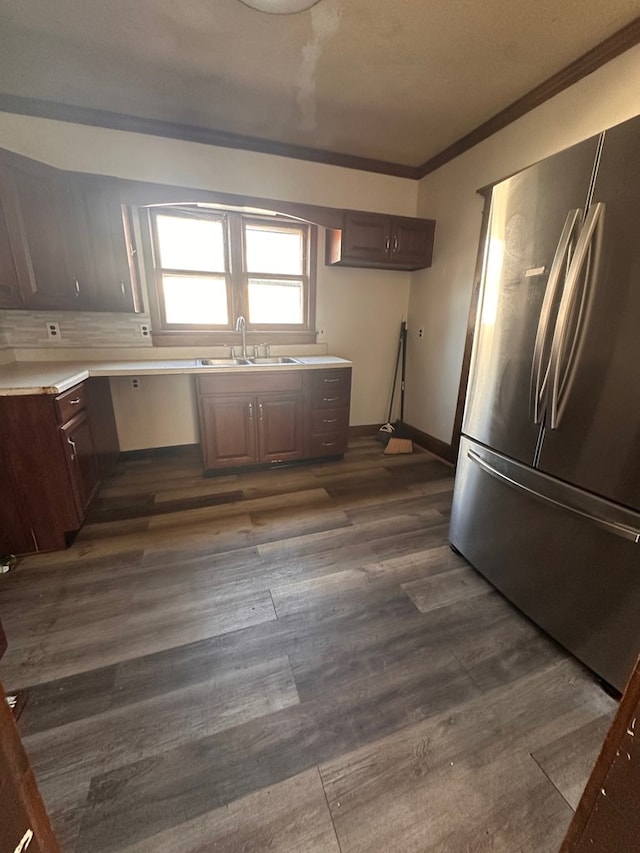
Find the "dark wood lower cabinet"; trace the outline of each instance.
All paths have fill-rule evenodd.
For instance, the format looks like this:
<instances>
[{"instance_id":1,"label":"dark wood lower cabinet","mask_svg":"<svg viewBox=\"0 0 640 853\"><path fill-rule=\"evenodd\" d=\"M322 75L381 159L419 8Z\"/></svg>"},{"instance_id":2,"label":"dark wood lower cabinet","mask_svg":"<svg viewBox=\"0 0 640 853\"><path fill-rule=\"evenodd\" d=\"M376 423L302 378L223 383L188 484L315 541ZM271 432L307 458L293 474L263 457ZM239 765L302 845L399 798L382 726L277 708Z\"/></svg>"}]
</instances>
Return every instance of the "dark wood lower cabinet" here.
<instances>
[{"instance_id":1,"label":"dark wood lower cabinet","mask_svg":"<svg viewBox=\"0 0 640 853\"><path fill-rule=\"evenodd\" d=\"M201 446L206 469L218 467L247 465L257 461L257 447L254 423L254 395L208 395L200 397Z\"/></svg>"},{"instance_id":2,"label":"dark wood lower cabinet","mask_svg":"<svg viewBox=\"0 0 640 853\"><path fill-rule=\"evenodd\" d=\"M301 395L293 393L272 395L266 394L257 396L258 452L260 461L277 463L300 459L304 456L303 423L303 400Z\"/></svg>"},{"instance_id":3,"label":"dark wood lower cabinet","mask_svg":"<svg viewBox=\"0 0 640 853\"><path fill-rule=\"evenodd\" d=\"M351 368L326 370L280 370L255 374L206 374L198 377L198 395L203 461L206 472L255 464L277 465L299 460L342 455L347 448Z\"/></svg>"},{"instance_id":4,"label":"dark wood lower cabinet","mask_svg":"<svg viewBox=\"0 0 640 853\"><path fill-rule=\"evenodd\" d=\"M31 768L10 710L1 683L0 685L0 850L9 853L16 851L29 851L29 853L62 853L56 840Z\"/></svg>"},{"instance_id":5,"label":"dark wood lower cabinet","mask_svg":"<svg viewBox=\"0 0 640 853\"><path fill-rule=\"evenodd\" d=\"M59 395L24 395L0 397L0 438L1 442L0 469L9 499L0 503L0 554L64 549L71 534L81 526L90 502L107 470L107 465L117 457L118 447L108 382L89 380ZM98 445L94 436L100 437Z\"/></svg>"}]
</instances>

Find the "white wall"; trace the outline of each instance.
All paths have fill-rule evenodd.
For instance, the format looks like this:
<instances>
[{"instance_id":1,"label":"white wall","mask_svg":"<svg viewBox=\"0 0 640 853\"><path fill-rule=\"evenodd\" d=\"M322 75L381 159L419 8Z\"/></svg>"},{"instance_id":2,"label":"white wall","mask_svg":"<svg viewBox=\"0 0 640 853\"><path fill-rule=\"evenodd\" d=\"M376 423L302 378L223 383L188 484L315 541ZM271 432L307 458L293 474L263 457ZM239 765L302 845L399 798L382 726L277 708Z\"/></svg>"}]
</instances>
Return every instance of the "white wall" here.
<instances>
[{"instance_id":1,"label":"white wall","mask_svg":"<svg viewBox=\"0 0 640 853\"><path fill-rule=\"evenodd\" d=\"M476 190L635 115L640 113L640 50L637 46L421 181L419 190L418 215L437 219L433 267L413 275L410 297L406 421L445 442L451 440L480 229L482 202ZM420 326L426 330L423 339L417 337Z\"/></svg>"},{"instance_id":2,"label":"white wall","mask_svg":"<svg viewBox=\"0 0 640 853\"><path fill-rule=\"evenodd\" d=\"M419 184L410 180L254 153L30 117L0 113L0 147L70 170L93 172L125 178L321 205L415 216ZM317 341L327 344L328 352L354 361L351 424L382 423L385 419L400 321L407 314L411 275L407 273L329 268L324 266L324 241L320 239L317 296L317 326L322 332ZM113 385L122 449L192 442L197 432L188 379L176 377L176 383L148 383L133 397L124 382ZM147 413L172 412L171 422L158 414L151 429ZM50 350L43 350L43 357L52 358Z\"/></svg>"}]
</instances>

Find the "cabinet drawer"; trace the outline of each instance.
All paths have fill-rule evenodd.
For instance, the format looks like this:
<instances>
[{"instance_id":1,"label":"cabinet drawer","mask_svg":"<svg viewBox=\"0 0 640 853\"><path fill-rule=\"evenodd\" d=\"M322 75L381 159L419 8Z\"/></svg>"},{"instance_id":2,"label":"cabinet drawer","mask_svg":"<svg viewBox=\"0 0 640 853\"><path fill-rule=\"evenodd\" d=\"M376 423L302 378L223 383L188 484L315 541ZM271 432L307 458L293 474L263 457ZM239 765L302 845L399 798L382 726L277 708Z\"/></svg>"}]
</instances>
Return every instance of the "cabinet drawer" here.
<instances>
[{"instance_id":1,"label":"cabinet drawer","mask_svg":"<svg viewBox=\"0 0 640 853\"><path fill-rule=\"evenodd\" d=\"M86 390L85 383L81 383L55 397L58 419L61 424L65 423L86 407Z\"/></svg>"},{"instance_id":2,"label":"cabinet drawer","mask_svg":"<svg viewBox=\"0 0 640 853\"><path fill-rule=\"evenodd\" d=\"M311 431L313 435L342 432L347 429L349 424L349 409L344 407L336 409L325 408L313 410L311 417Z\"/></svg>"},{"instance_id":3,"label":"cabinet drawer","mask_svg":"<svg viewBox=\"0 0 640 853\"><path fill-rule=\"evenodd\" d=\"M265 393L273 391L298 391L302 389L303 371L281 371L266 373L259 369L254 373L237 373L233 374L203 375L198 376L198 387L201 394L213 394L222 393L226 394L241 393Z\"/></svg>"},{"instance_id":4,"label":"cabinet drawer","mask_svg":"<svg viewBox=\"0 0 640 853\"><path fill-rule=\"evenodd\" d=\"M310 447L310 454L312 458L330 455L337 455L346 453L348 442L348 436L346 431L338 432L312 436Z\"/></svg>"},{"instance_id":5,"label":"cabinet drawer","mask_svg":"<svg viewBox=\"0 0 640 853\"><path fill-rule=\"evenodd\" d=\"M318 370L310 372L310 377L311 396L313 403L319 402L322 403L327 398L335 397L348 398L350 394L351 378L351 370L346 368L337 368L339 369Z\"/></svg>"}]
</instances>

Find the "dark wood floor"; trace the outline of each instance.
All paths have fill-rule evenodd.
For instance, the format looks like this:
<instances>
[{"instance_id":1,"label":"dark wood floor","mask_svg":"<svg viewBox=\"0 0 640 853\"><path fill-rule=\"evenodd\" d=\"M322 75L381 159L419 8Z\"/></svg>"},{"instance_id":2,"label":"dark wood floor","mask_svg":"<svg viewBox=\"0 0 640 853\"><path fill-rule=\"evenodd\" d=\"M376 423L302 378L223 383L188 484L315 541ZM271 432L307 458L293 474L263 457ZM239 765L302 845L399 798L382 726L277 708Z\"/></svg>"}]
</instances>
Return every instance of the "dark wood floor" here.
<instances>
[{"instance_id":1,"label":"dark wood floor","mask_svg":"<svg viewBox=\"0 0 640 853\"><path fill-rule=\"evenodd\" d=\"M556 853L615 707L587 673L508 604L446 544L453 469L427 453L385 458L373 439L355 441L343 462L204 480L195 448L155 458L127 458L105 484L86 525L69 551L26 558L14 572L0 578L0 606L9 641L0 676L7 689L28 688L28 701L19 725L58 835L67 851L229 851L406 853L416 851Z\"/></svg>"}]
</instances>

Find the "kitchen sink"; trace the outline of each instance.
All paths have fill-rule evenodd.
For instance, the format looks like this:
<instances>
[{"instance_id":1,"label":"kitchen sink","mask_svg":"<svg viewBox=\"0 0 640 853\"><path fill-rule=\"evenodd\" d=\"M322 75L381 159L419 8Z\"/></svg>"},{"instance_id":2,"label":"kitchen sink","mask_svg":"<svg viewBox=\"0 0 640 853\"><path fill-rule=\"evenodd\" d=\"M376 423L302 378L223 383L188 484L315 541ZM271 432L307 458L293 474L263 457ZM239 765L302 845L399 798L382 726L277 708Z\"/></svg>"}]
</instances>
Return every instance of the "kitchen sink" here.
<instances>
[{"instance_id":1,"label":"kitchen sink","mask_svg":"<svg viewBox=\"0 0 640 853\"><path fill-rule=\"evenodd\" d=\"M282 356L280 357L253 357L249 359L249 362L254 365L279 365L302 364L301 360L287 356Z\"/></svg>"},{"instance_id":2,"label":"kitchen sink","mask_svg":"<svg viewBox=\"0 0 640 853\"><path fill-rule=\"evenodd\" d=\"M243 358L202 358L197 360L198 366L209 367L221 367L244 366L250 366L250 361Z\"/></svg>"}]
</instances>

